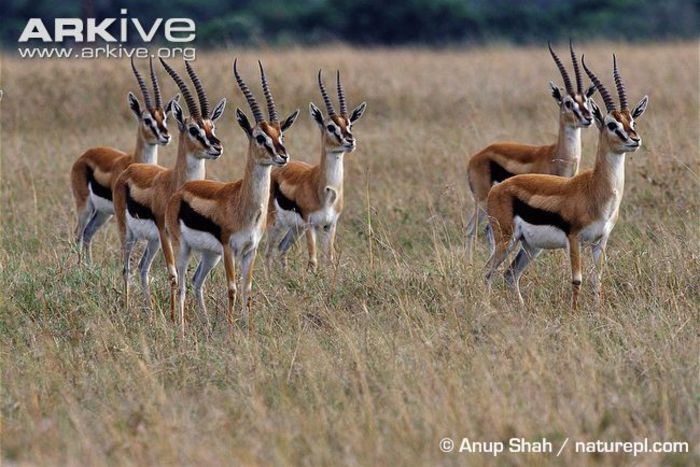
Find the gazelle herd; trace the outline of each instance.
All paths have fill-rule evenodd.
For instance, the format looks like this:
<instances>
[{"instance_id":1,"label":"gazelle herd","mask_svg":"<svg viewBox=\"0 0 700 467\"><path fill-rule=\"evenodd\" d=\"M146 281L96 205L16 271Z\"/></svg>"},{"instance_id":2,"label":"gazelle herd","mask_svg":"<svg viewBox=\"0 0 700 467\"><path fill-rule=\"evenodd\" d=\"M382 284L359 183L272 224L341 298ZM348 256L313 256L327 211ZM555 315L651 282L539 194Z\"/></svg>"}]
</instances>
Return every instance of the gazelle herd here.
<instances>
[{"instance_id":1,"label":"gazelle herd","mask_svg":"<svg viewBox=\"0 0 700 467\"><path fill-rule=\"evenodd\" d=\"M225 147L215 134L215 125L225 111L225 97L212 110L203 84L189 61L184 66L195 93L175 70L161 59L161 64L180 92L164 104L153 60L148 61L152 93L132 59L131 66L144 102L129 92L128 103L137 120L136 144L132 154L105 147L89 149L73 164L70 179L78 216L76 238L80 260L90 261L92 237L112 216L116 217L123 253L123 301L128 308L131 254L138 240L147 242L138 267L146 307L152 306L149 277L152 262L161 248L170 284L170 316L184 329L188 262L194 252L200 260L191 281L199 310L206 310L203 287L209 273L223 259L228 300L227 317L233 323L235 307L240 304L240 320L252 326L252 275L258 247L267 231L266 267L286 267L286 254L299 237L305 234L308 251L308 271L318 269L317 243L320 239L323 260L332 267L335 263L334 244L338 220L343 210L344 157L356 149L353 127L366 111L365 101L350 111L339 71L335 75L338 110L326 89L321 70L316 77L326 113L310 102L309 115L320 131L320 159L316 166L290 159L283 137L299 117L299 109L281 120L262 63L258 63L268 118L238 70L238 59L233 62L233 77L249 107L253 121L238 107L234 114L248 141L243 179L223 183L206 179L205 161L220 159ZM586 88L573 44L569 44L575 85L554 49L548 48L563 81L563 88L549 82L558 111L559 133L555 144L536 146L509 142L495 143L473 155L469 160L467 182L474 199L473 212L467 226L467 256L471 261L480 224L484 224L491 251L485 270L489 287L496 271L517 245L521 248L505 272L505 280L521 303L519 280L525 268L545 249L568 249L573 283L572 306L575 310L582 281L580 247L590 246L595 265L592 281L596 301L600 299L600 282L608 238L617 220L623 191L625 153L636 151L642 143L634 122L647 109L647 96L630 110L616 58L613 54L613 75L619 100L618 109L608 90L581 58L581 65L593 84ZM594 169L578 174L581 156L581 130L594 123L599 131ZM179 130L175 167L158 166L158 147L169 145L171 138L166 121L171 114ZM591 97L598 90L607 111L603 113ZM179 104L181 94L187 113Z\"/></svg>"}]
</instances>

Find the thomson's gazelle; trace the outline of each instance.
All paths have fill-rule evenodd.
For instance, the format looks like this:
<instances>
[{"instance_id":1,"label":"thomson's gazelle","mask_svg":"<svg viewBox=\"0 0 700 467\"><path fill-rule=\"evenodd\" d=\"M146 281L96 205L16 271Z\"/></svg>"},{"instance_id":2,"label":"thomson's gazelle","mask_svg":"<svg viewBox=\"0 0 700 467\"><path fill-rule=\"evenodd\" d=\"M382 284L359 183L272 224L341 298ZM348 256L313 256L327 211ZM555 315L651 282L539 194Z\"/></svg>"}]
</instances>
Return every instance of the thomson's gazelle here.
<instances>
[{"instance_id":1,"label":"thomson's gazelle","mask_svg":"<svg viewBox=\"0 0 700 467\"><path fill-rule=\"evenodd\" d=\"M607 114L603 114L592 101L594 119L599 130L599 140L595 167L572 178L547 175L517 175L493 187L488 197L487 210L495 241L495 250L488 262L486 278L489 282L514 245L520 242L523 248L507 272L506 280L514 287L520 302L519 279L526 266L544 249L567 248L569 252L573 285L572 308L576 308L579 291L582 280L580 252L581 243L591 245L596 270L593 279L596 300L600 300L600 282L608 238L617 220L624 187L624 173L625 153L638 150L642 142L635 128L635 120L644 113L649 99L646 95L630 112L624 88L613 54L614 75L621 108L616 110L612 97L595 75L583 64L586 71L604 100Z\"/></svg>"},{"instance_id":2,"label":"thomson's gazelle","mask_svg":"<svg viewBox=\"0 0 700 467\"><path fill-rule=\"evenodd\" d=\"M552 95L559 110L559 132L556 144L541 146L537 146L508 142L492 144L471 157L468 164L468 182L474 201L474 211L468 223L467 229L468 257L472 256L479 224L485 217L486 202L489 191L493 185L517 174L534 173L550 174L570 177L576 175L579 166L581 151L581 129L591 126L590 97L595 93L595 86L591 86L584 92L579 65L571 42L570 51L576 82L575 90L566 69L557 55L549 44L549 51L562 77L564 84L563 90L552 82L549 83ZM491 228L487 227L487 237L491 236Z\"/></svg>"},{"instance_id":3,"label":"thomson's gazelle","mask_svg":"<svg viewBox=\"0 0 700 467\"><path fill-rule=\"evenodd\" d=\"M91 258L91 241L96 233L114 214L112 190L118 177L126 167L133 163L157 164L159 145L166 146L171 140L166 123L167 115L172 109L173 102L179 100L179 95L172 99L163 107L160 89L151 60L150 72L153 89L153 99L141 75L131 59L131 66L139 85L144 101L143 108L134 94L129 91L128 98L129 105L137 120L138 124L135 149L131 155L109 147L100 147L89 149L73 164L71 172L71 187L78 215L76 234L81 260L84 255L89 262Z\"/></svg>"},{"instance_id":4,"label":"thomson's gazelle","mask_svg":"<svg viewBox=\"0 0 700 467\"><path fill-rule=\"evenodd\" d=\"M152 262L160 246L162 246L167 264L172 264L172 250L165 231L165 212L168 200L173 193L187 181L205 178L205 160L210 159L218 159L223 152L222 144L214 134L216 120L223 114L226 101L223 97L211 113L207 97L198 77L188 62L185 62L187 71L194 85L199 101L199 108L188 88L178 74L161 59L162 64L178 86L186 102L190 115L185 117L181 108L177 103L173 103L173 114L178 124L179 134L178 152L174 169L167 169L161 166L141 164L132 164L118 178L114 188L114 204L121 237L124 257L123 277L124 281L125 303L128 307L129 289L130 258L133 247L138 240L147 240L148 244L139 265L141 280L147 306L151 304L148 276ZM175 280L174 270L171 270L171 281Z\"/></svg>"},{"instance_id":5,"label":"thomson's gazelle","mask_svg":"<svg viewBox=\"0 0 700 467\"><path fill-rule=\"evenodd\" d=\"M205 306L202 288L209 273L218 264L223 254L228 293L228 304L227 317L231 320L236 298L235 264L241 267L242 288L243 320L248 320L251 308L252 273L258 245L265 229L270 191L270 172L272 166L281 167L287 163L289 156L283 142L283 133L292 126L299 113L298 109L280 123L263 67L259 61L262 86L266 100L269 120L265 120L256 99L237 71L237 61L234 61L234 73L236 80L250 107L255 121L253 126L241 109L236 109L236 118L248 138L248 147L245 173L242 180L229 183L210 181L193 181L184 184L169 201L166 217L169 235L177 255L177 278L179 282L179 310L181 325L184 330L184 309L186 285L186 269L192 251L200 252L201 258L193 279L195 292L200 309L205 313ZM169 261L168 265L171 270L175 268L174 262ZM170 294L175 295L176 291L172 286Z\"/></svg>"},{"instance_id":6,"label":"thomson's gazelle","mask_svg":"<svg viewBox=\"0 0 700 467\"><path fill-rule=\"evenodd\" d=\"M273 224L270 228L266 254L269 264L274 251L278 251L283 260L288 250L302 233L306 233L309 258L308 269L315 270L317 266L316 239L320 234L325 255L330 264L334 259L334 244L337 222L343 208L343 173L344 155L355 150L356 141L351 131L352 127L362 116L367 105L364 101L349 113L339 71L336 78L340 112L336 113L335 109L326 91L319 70L318 83L328 114L325 118L321 110L311 102L309 108L311 116L321 131L321 159L318 165L312 166L304 162L292 161L284 167L273 169L272 178L271 216Z\"/></svg>"}]
</instances>

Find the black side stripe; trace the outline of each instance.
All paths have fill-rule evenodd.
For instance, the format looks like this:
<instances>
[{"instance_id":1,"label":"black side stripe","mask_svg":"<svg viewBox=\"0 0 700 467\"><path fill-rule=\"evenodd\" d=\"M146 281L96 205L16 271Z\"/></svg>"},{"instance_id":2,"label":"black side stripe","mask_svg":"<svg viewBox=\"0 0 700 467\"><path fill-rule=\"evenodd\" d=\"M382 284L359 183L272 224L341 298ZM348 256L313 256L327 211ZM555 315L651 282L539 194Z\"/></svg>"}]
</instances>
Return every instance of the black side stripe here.
<instances>
[{"instance_id":1,"label":"black side stripe","mask_svg":"<svg viewBox=\"0 0 700 467\"><path fill-rule=\"evenodd\" d=\"M282 210L295 212L303 216L301 209L296 202L290 199L283 194L277 182L275 182L273 186L274 195L275 199Z\"/></svg>"},{"instance_id":2,"label":"black side stripe","mask_svg":"<svg viewBox=\"0 0 700 467\"><path fill-rule=\"evenodd\" d=\"M496 162L492 160L489 162L489 166L491 181L492 184L496 182L500 182L515 175L508 171Z\"/></svg>"},{"instance_id":3,"label":"black side stripe","mask_svg":"<svg viewBox=\"0 0 700 467\"><path fill-rule=\"evenodd\" d=\"M209 218L195 211L185 200L181 200L179 215L179 219L183 221L186 226L191 229L210 233L212 235L222 243L221 234L222 234L220 226Z\"/></svg>"},{"instance_id":4,"label":"black side stripe","mask_svg":"<svg viewBox=\"0 0 700 467\"><path fill-rule=\"evenodd\" d=\"M111 188L101 185L94 177L94 173L92 167L86 166L87 180L88 184L92 191L94 195L111 201L113 200Z\"/></svg>"},{"instance_id":5,"label":"black side stripe","mask_svg":"<svg viewBox=\"0 0 700 467\"><path fill-rule=\"evenodd\" d=\"M150 208L144 205L133 199L130 193L130 189L128 185L126 185L126 198L127 210L131 217L138 219L149 220L153 220L155 223L155 218L153 213Z\"/></svg>"},{"instance_id":6,"label":"black side stripe","mask_svg":"<svg viewBox=\"0 0 700 467\"><path fill-rule=\"evenodd\" d=\"M513 199L513 212L514 216L518 216L526 222L535 225L546 225L555 227L562 231L568 235L571 230L571 224L558 213L545 210L531 206L525 202L515 197Z\"/></svg>"}]
</instances>

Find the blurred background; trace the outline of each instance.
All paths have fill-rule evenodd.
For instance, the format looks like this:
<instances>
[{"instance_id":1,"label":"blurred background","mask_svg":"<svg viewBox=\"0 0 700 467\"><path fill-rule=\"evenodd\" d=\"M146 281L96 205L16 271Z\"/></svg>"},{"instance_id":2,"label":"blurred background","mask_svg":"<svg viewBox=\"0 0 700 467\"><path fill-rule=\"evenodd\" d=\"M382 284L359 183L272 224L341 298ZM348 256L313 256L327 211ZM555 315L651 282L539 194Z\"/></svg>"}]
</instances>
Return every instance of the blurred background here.
<instances>
[{"instance_id":1,"label":"blurred background","mask_svg":"<svg viewBox=\"0 0 700 467\"><path fill-rule=\"evenodd\" d=\"M151 0L147 2L131 0L2 0L2 19L0 23L0 40L5 47L14 46L29 17L49 19L57 17L119 17L120 8L127 8L130 16L138 17L143 23L159 17L189 17L197 22L197 46L222 47L231 43L249 45L270 45L315 44L339 42L357 45L451 45L499 42L518 44L540 43L544 40L579 39L599 39L639 41L697 38L699 0L528 0L515 2L503 0L248 0Z\"/></svg>"}]
</instances>

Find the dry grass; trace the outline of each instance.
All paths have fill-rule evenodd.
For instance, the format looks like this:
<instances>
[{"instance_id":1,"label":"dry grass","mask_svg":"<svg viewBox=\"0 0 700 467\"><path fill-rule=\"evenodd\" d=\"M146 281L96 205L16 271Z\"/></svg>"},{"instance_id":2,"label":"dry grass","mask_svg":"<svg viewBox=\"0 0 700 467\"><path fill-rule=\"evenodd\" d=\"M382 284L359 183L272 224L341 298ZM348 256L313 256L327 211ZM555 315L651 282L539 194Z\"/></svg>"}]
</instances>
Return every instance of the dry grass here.
<instances>
[{"instance_id":1,"label":"dry grass","mask_svg":"<svg viewBox=\"0 0 700 467\"><path fill-rule=\"evenodd\" d=\"M24 61L6 56L2 62L2 220L0 344L2 355L2 460L19 464L246 464L452 464L469 462L512 465L569 464L684 465L699 461L698 386L698 139L698 45L692 43L651 46L592 44L583 47L590 65L611 84L609 52L617 51L631 100L650 94L650 107L638 126L645 147L627 161L627 182L620 220L610 239L605 306L595 310L585 281L580 312L568 313L569 273L563 252L544 254L522 280L528 306L520 310L500 283L489 298L482 289L483 244L473 266L464 264L463 226L471 205L465 182L465 158L489 142L504 138L532 142L555 140L555 108L545 83L559 77L545 49L405 50L364 51L341 49L240 52L244 73L253 82L255 58L264 59L281 112L302 108L303 116L287 137L292 158L316 160L319 136L306 111L310 99L320 104L313 77L318 68L343 70L351 106L366 98L369 111L355 129L360 149L346 160L346 210L339 226L340 267L336 274L304 275L305 250L296 247L290 272L266 271L259 260L255 277L256 335L228 331L220 314L212 329L194 312L191 331L183 341L161 314L120 310L118 242L113 224L95 239L95 265L79 269L70 241L75 217L68 187L68 167L83 150L99 144L131 149L134 127L124 96L136 87L126 61ZM587 440L678 440L691 442L692 455L585 455L566 450L561 457L504 455L498 459L441 453L437 441L446 436L499 441L511 437ZM226 95L230 103L217 131L225 146L224 158L209 165L209 176L224 181L242 175L245 138L233 119L233 106L242 104L230 71L234 53L201 54L197 64L212 100ZM221 266L207 283L211 311L224 309L225 294ZM159 258L153 273L160 306L166 306L165 275ZM597 134L585 131L583 167L591 167ZM174 145L161 152L162 164L173 164ZM163 76L167 96L176 87Z\"/></svg>"}]
</instances>

